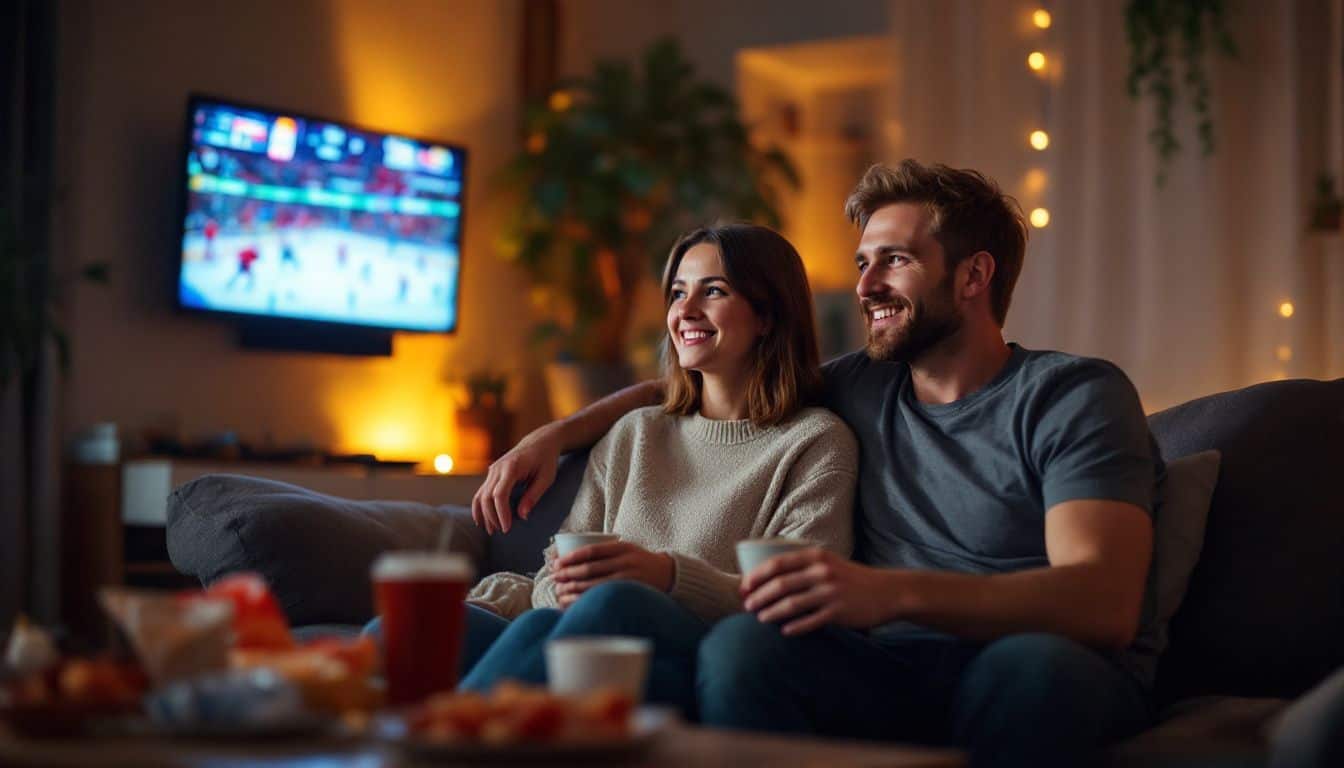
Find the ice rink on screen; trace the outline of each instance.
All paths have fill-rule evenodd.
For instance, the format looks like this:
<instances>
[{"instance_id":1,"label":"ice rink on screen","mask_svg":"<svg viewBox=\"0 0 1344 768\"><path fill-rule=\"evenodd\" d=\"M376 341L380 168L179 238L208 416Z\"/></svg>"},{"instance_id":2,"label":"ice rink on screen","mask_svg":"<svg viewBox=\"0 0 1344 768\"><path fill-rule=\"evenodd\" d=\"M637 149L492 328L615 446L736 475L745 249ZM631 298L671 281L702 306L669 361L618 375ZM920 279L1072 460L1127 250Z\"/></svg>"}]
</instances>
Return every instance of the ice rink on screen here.
<instances>
[{"instance_id":1,"label":"ice rink on screen","mask_svg":"<svg viewBox=\"0 0 1344 768\"><path fill-rule=\"evenodd\" d=\"M455 249L396 241L334 229L269 230L252 234L221 232L215 239L209 256L206 252L206 237L198 229L184 237L180 292L184 305L204 309L279 317L288 317L440 332L456 325L453 313L459 258ZM254 247L259 257L251 266L251 276L239 273L239 253ZM294 262L285 263L282 250L286 242L293 248ZM339 247L344 244L346 256L342 264Z\"/></svg>"}]
</instances>

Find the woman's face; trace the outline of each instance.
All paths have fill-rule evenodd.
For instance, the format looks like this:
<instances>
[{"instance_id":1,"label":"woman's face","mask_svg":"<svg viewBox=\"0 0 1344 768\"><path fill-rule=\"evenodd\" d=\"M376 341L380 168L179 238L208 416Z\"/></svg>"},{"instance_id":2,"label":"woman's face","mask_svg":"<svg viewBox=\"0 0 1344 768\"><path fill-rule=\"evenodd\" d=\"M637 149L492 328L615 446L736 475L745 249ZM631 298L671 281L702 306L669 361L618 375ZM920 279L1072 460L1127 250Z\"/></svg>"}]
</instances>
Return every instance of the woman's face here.
<instances>
[{"instance_id":1,"label":"woman's face","mask_svg":"<svg viewBox=\"0 0 1344 768\"><path fill-rule=\"evenodd\" d=\"M746 300L728 283L718 245L702 242L689 249L680 262L672 284L667 319L668 328L681 367L706 374L736 376L746 372L753 363L752 351L766 328Z\"/></svg>"}]
</instances>

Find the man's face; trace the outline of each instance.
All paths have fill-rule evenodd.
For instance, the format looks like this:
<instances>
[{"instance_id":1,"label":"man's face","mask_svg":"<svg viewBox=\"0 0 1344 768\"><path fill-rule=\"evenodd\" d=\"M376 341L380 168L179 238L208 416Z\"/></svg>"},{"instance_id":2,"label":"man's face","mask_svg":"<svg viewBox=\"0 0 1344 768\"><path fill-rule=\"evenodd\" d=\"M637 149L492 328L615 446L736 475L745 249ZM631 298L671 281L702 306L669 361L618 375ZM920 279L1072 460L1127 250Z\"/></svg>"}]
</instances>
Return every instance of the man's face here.
<instances>
[{"instance_id":1,"label":"man's face","mask_svg":"<svg viewBox=\"0 0 1344 768\"><path fill-rule=\"evenodd\" d=\"M954 298L952 274L947 271L943 247L931 233L932 214L925 206L911 203L898 203L881 208L871 216L863 232L855 259L860 273L856 291L868 331L867 353L875 360L912 362L959 330L963 320Z\"/></svg>"}]
</instances>

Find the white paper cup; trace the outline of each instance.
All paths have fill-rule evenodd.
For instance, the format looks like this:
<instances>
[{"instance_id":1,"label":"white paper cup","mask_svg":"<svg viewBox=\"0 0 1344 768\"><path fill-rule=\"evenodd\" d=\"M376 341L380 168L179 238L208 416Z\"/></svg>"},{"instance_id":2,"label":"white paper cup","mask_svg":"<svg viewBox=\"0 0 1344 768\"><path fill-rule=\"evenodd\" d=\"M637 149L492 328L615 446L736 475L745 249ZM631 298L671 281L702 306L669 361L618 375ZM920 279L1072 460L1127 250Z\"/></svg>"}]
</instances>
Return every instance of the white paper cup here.
<instances>
[{"instance_id":1,"label":"white paper cup","mask_svg":"<svg viewBox=\"0 0 1344 768\"><path fill-rule=\"evenodd\" d=\"M737 542L736 547L737 558L741 574L746 575L770 558L780 554L816 546L811 542L796 539L780 538L761 538L744 540Z\"/></svg>"},{"instance_id":2,"label":"white paper cup","mask_svg":"<svg viewBox=\"0 0 1344 768\"><path fill-rule=\"evenodd\" d=\"M642 699L653 645L648 639L624 636L590 636L565 638L549 641L545 647L548 686L551 692L561 695L578 695L602 688L613 688L627 694L638 704Z\"/></svg>"},{"instance_id":3,"label":"white paper cup","mask_svg":"<svg viewBox=\"0 0 1344 768\"><path fill-rule=\"evenodd\" d=\"M558 556L565 556L583 547L600 543L619 541L621 535L614 533L590 532L569 532L565 533L557 533L553 537Z\"/></svg>"}]
</instances>

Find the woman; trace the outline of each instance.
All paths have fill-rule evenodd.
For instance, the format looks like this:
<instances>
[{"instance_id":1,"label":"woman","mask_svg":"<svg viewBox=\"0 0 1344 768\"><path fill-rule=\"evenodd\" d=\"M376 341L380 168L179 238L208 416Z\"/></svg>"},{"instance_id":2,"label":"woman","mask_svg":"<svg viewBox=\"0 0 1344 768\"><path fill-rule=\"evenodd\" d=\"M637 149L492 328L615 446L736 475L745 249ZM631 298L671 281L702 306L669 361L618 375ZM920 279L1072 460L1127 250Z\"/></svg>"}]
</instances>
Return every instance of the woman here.
<instances>
[{"instance_id":1,"label":"woman","mask_svg":"<svg viewBox=\"0 0 1344 768\"><path fill-rule=\"evenodd\" d=\"M785 238L764 227L736 224L693 231L673 247L663 277L668 329L664 405L637 410L622 418L591 451L584 480L562 531L602 531L620 534L621 541L588 546L559 559L548 547L543 568L533 577L503 572L486 577L470 594L465 666L489 644L462 682L463 689L487 690L503 679L545 682L544 647L548 640L569 635L614 634L647 636L655 643L647 698L694 714L694 659L699 641L716 619L742 610L733 544L741 539L778 536L804 539L848 556L852 545L852 506L858 456L854 438L838 417L823 409L804 407L818 393L820 375L810 293L801 259Z\"/></svg>"}]
</instances>

